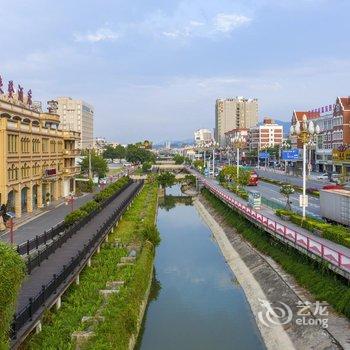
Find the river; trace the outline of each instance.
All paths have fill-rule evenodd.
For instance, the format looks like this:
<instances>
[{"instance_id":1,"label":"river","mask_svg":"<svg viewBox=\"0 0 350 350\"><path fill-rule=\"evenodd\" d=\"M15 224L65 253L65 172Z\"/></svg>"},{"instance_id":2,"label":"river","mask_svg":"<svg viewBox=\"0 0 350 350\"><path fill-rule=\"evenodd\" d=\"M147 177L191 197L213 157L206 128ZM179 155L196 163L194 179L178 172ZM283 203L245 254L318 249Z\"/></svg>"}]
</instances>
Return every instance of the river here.
<instances>
[{"instance_id":1,"label":"river","mask_svg":"<svg viewBox=\"0 0 350 350\"><path fill-rule=\"evenodd\" d=\"M159 208L157 222L162 241L157 249L155 264L155 277L153 281L150 299L139 338L137 348L144 350L203 349L266 349L243 291L232 272L225 262L220 250L214 239L210 230L202 220L193 205L185 205L181 203L168 210ZM167 194L180 195L179 185L167 189Z\"/></svg>"}]
</instances>

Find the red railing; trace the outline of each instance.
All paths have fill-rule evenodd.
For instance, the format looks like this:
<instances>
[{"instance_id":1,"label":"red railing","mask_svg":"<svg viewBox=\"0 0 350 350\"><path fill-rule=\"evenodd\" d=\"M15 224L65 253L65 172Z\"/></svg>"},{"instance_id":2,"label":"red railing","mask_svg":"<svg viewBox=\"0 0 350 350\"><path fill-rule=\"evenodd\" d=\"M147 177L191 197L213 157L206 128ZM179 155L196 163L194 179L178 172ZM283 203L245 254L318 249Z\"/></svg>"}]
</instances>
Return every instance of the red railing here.
<instances>
[{"instance_id":1,"label":"red railing","mask_svg":"<svg viewBox=\"0 0 350 350\"><path fill-rule=\"evenodd\" d=\"M315 239L309 237L285 225L275 221L265 216L223 192L216 186L212 184L200 176L204 186L225 202L233 206L253 220L258 222L279 235L299 246L314 254L331 263L331 264L348 273L350 272L350 257L341 252L338 251Z\"/></svg>"}]
</instances>

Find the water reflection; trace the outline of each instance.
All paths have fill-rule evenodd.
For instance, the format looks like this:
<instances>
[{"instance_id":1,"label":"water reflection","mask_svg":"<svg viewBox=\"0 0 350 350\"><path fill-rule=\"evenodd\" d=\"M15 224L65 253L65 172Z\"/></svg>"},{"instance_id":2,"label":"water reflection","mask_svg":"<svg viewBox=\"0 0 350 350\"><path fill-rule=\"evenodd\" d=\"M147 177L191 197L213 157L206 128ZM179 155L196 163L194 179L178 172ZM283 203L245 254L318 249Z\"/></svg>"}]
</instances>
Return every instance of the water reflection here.
<instances>
[{"instance_id":1,"label":"water reflection","mask_svg":"<svg viewBox=\"0 0 350 350\"><path fill-rule=\"evenodd\" d=\"M143 330L140 335L138 348L143 350L148 349L156 350L161 349L263 349L264 345L261 338L245 296L241 288L233 277L216 243L211 240L211 232L201 219L193 206L175 204L172 210L160 208L158 212L158 227L161 234L162 241L157 250L155 265L158 279L157 298L152 297L148 306ZM170 195L179 196L179 186L167 189Z\"/></svg>"}]
</instances>

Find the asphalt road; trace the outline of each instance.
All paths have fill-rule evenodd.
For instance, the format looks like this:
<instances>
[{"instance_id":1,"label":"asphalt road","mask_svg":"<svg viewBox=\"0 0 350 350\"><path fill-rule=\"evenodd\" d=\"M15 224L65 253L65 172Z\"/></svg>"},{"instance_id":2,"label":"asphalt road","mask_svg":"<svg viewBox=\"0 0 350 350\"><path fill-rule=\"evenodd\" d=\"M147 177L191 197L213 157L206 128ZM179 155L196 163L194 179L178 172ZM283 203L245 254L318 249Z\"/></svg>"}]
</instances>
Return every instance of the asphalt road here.
<instances>
[{"instance_id":1,"label":"asphalt road","mask_svg":"<svg viewBox=\"0 0 350 350\"><path fill-rule=\"evenodd\" d=\"M65 203L62 203L53 209L45 211L37 216L32 220L15 229L14 234L14 241L16 244L20 244L36 236L42 234L46 230L48 230L63 220L66 215L71 211L71 205L65 205ZM89 193L77 198L74 202L74 209L76 209L84 204L88 201L92 199L93 195ZM3 241L9 242L9 234L4 234L0 239Z\"/></svg>"},{"instance_id":2,"label":"asphalt road","mask_svg":"<svg viewBox=\"0 0 350 350\"><path fill-rule=\"evenodd\" d=\"M302 188L303 183L302 179L303 178L284 174L275 173L271 171L266 171L262 169L255 169L259 176L260 176L276 180L287 182L294 185L301 186ZM323 186L329 183L328 181L311 179L307 179L306 183L306 187L309 188L321 189Z\"/></svg>"},{"instance_id":3,"label":"asphalt road","mask_svg":"<svg viewBox=\"0 0 350 350\"><path fill-rule=\"evenodd\" d=\"M246 188L248 191L255 190L261 193L262 196L267 199L278 203L284 206L286 203L286 199L280 192L280 187L272 184L261 181L259 181L258 186L254 187L248 187ZM318 197L309 196L308 195L309 205L306 210L307 215L313 214L314 215L320 216L320 202ZM299 197L300 193L296 192L290 196L291 203L293 211L301 212L301 207L299 207Z\"/></svg>"}]
</instances>

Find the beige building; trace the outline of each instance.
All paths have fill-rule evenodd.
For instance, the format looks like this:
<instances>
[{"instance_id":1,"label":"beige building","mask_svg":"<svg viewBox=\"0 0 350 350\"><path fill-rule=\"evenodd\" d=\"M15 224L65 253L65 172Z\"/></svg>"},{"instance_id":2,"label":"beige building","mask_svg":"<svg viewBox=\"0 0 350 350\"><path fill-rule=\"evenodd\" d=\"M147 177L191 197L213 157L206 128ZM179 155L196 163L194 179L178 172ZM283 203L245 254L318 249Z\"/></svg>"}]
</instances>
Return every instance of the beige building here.
<instances>
[{"instance_id":1,"label":"beige building","mask_svg":"<svg viewBox=\"0 0 350 350\"><path fill-rule=\"evenodd\" d=\"M94 108L90 105L82 100L73 99L70 97L59 97L55 100L58 102L58 109L57 113L61 116L61 125L62 129L76 131L80 132L81 138L77 146L80 149L84 149L93 147L93 130Z\"/></svg>"},{"instance_id":2,"label":"beige building","mask_svg":"<svg viewBox=\"0 0 350 350\"><path fill-rule=\"evenodd\" d=\"M231 130L236 129L249 129L257 125L258 121L258 99L248 99L241 97L235 97L237 98L219 99L216 100L215 111L215 139L221 146L225 146L225 133Z\"/></svg>"},{"instance_id":3,"label":"beige building","mask_svg":"<svg viewBox=\"0 0 350 350\"><path fill-rule=\"evenodd\" d=\"M250 149L256 149L260 150L269 147L273 147L277 145L281 145L283 141L283 126L275 123L273 119L269 118L265 118L262 125L257 126L250 129Z\"/></svg>"},{"instance_id":4,"label":"beige building","mask_svg":"<svg viewBox=\"0 0 350 350\"><path fill-rule=\"evenodd\" d=\"M80 174L80 167L75 165L75 158L80 152L75 145L80 139L80 132L59 130L60 118L56 112L55 103L50 105L49 112L43 113L38 107L34 107L23 94L18 100L16 93L12 98L0 93L0 204L7 204L7 210L15 212L17 218L24 212L32 212L35 207L39 208L58 198L66 196L75 191L75 175Z\"/></svg>"}]
</instances>

